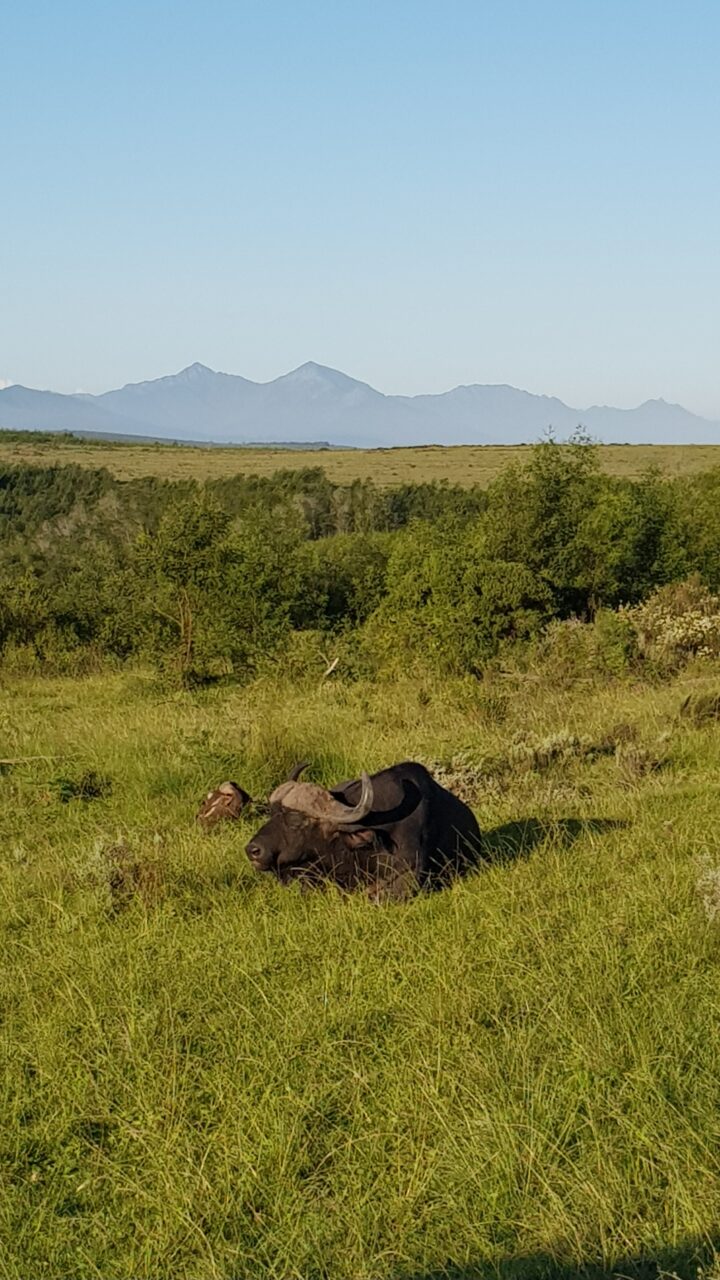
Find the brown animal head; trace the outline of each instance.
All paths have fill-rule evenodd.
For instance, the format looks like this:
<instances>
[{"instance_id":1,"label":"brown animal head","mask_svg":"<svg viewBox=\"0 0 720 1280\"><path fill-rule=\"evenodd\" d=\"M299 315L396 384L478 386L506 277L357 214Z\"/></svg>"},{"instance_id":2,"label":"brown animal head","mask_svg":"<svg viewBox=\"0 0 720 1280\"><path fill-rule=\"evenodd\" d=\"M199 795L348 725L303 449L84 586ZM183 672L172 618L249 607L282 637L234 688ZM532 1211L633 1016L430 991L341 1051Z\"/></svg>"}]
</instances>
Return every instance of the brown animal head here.
<instances>
[{"instance_id":1,"label":"brown animal head","mask_svg":"<svg viewBox=\"0 0 720 1280\"><path fill-rule=\"evenodd\" d=\"M305 765L297 765L288 780L275 789L270 797L270 818L247 845L246 850L253 867L258 871L272 872L282 880L298 877L305 879L330 879L349 888L358 879L362 849L375 849L375 838L372 832L363 830L362 824L373 808L373 784L367 773L363 773L360 799L356 805L350 806L319 785L297 780Z\"/></svg>"},{"instance_id":2,"label":"brown animal head","mask_svg":"<svg viewBox=\"0 0 720 1280\"><path fill-rule=\"evenodd\" d=\"M225 781L216 788L208 792L196 816L197 822L206 830L212 829L218 822L228 819L234 820L240 817L241 813L251 801L251 797L236 783L232 781Z\"/></svg>"}]
</instances>

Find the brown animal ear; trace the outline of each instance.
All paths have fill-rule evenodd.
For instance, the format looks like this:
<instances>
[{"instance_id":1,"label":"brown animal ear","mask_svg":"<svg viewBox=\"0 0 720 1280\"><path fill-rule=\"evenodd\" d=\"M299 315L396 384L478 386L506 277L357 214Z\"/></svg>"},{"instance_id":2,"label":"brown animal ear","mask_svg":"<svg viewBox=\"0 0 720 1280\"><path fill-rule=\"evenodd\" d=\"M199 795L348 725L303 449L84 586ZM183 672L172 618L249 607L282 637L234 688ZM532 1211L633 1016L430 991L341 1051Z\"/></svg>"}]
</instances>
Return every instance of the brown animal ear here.
<instances>
[{"instance_id":1,"label":"brown animal ear","mask_svg":"<svg viewBox=\"0 0 720 1280\"><path fill-rule=\"evenodd\" d=\"M208 792L196 816L197 822L207 830L212 828L219 822L226 819L238 819L251 798L246 791L233 782L227 781L212 791Z\"/></svg>"}]
</instances>

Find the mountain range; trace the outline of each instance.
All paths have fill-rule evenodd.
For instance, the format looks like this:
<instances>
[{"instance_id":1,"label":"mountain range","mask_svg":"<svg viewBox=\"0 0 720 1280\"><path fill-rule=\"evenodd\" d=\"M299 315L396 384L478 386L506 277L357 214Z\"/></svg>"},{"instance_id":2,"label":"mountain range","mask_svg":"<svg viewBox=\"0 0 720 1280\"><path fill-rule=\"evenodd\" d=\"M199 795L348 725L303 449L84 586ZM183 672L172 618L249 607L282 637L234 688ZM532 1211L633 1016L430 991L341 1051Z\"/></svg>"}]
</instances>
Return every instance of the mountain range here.
<instances>
[{"instance_id":1,"label":"mountain range","mask_svg":"<svg viewBox=\"0 0 720 1280\"><path fill-rule=\"evenodd\" d=\"M438 444L512 444L536 441L550 426L561 439L582 425L592 437L607 443L720 443L720 424L698 416L679 406L657 398L628 411L602 405L578 410L553 397L537 395L505 385L467 385L440 394L411 396L387 395L338 371L310 362L265 384L194 364L174 375L130 385L98 395L67 395L12 385L0 390L0 428L137 436L202 443L293 443L321 441L340 446L371 447Z\"/></svg>"}]
</instances>

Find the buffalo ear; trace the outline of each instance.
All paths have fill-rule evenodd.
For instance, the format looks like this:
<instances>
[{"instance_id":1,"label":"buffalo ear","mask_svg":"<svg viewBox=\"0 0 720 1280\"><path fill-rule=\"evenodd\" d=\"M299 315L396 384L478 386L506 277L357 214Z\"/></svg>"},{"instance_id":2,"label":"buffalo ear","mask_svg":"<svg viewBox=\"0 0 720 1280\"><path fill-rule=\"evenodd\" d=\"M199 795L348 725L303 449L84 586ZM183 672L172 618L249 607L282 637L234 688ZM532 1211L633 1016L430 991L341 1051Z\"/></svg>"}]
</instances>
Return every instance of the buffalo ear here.
<instances>
[{"instance_id":1,"label":"buffalo ear","mask_svg":"<svg viewBox=\"0 0 720 1280\"><path fill-rule=\"evenodd\" d=\"M353 849L357 849L373 845L375 838L374 833L370 830L361 829L356 831L348 832L343 833L345 841L348 847Z\"/></svg>"}]
</instances>

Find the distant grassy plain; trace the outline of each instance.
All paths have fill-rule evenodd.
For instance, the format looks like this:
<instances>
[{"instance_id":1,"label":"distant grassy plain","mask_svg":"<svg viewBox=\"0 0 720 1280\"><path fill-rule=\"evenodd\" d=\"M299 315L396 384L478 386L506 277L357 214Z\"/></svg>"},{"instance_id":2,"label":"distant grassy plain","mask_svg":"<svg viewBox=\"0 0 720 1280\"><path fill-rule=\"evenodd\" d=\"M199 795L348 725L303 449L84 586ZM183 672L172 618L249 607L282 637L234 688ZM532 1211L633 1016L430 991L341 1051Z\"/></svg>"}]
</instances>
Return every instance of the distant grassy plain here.
<instances>
[{"instance_id":1,"label":"distant grassy plain","mask_svg":"<svg viewBox=\"0 0 720 1280\"><path fill-rule=\"evenodd\" d=\"M2 930L0 1072L0 1277L4 1280L519 1280L671 1274L687 1280L720 1275L720 913L720 732L716 724L697 728L677 716L686 692L720 686L720 668L706 667L659 686L631 682L552 688L530 680L285 685L272 681L194 694L167 694L141 672L90 678L17 680L0 683L0 926ZM253 874L242 851L256 819L203 836L192 819L205 787L232 776L261 798L298 757L312 761L310 776L326 783L406 757L437 760L468 785L494 863L448 891L388 909L331 892L304 895ZM125 845L146 875L137 892L117 902L108 875L116 846ZM72 799L72 784L91 772L107 781L99 799Z\"/></svg>"},{"instance_id":2,"label":"distant grassy plain","mask_svg":"<svg viewBox=\"0 0 720 1280\"><path fill-rule=\"evenodd\" d=\"M320 466L334 483L348 484L355 480L371 478L379 487L443 479L463 485L488 485L509 463L526 460L531 446L475 446L404 448L365 450L294 450L266 448L235 448L93 442L60 444L4 441L0 432L0 461L43 465L71 463L91 467L105 467L121 481L154 475L166 480L226 478L234 474L268 475L278 470ZM601 446L600 454L601 467L610 474L635 478L653 466L670 476L693 473L720 465L720 444L716 446Z\"/></svg>"}]
</instances>

